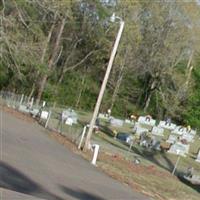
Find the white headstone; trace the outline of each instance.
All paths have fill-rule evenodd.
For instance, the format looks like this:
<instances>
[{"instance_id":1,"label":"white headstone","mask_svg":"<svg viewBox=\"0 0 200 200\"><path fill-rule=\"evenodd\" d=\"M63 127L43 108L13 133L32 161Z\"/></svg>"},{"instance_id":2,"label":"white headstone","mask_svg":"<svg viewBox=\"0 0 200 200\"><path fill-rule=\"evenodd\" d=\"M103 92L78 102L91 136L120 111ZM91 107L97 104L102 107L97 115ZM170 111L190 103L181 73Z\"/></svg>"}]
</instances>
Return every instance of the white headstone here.
<instances>
[{"instance_id":1,"label":"white headstone","mask_svg":"<svg viewBox=\"0 0 200 200\"><path fill-rule=\"evenodd\" d=\"M112 126L122 127L124 122L123 120L114 118L111 118L110 123Z\"/></svg>"},{"instance_id":2,"label":"white headstone","mask_svg":"<svg viewBox=\"0 0 200 200\"><path fill-rule=\"evenodd\" d=\"M179 136L173 135L169 135L169 137L167 141L165 142L172 144L173 144L177 141L177 137Z\"/></svg>"},{"instance_id":3,"label":"white headstone","mask_svg":"<svg viewBox=\"0 0 200 200\"><path fill-rule=\"evenodd\" d=\"M148 129L143 127L141 127L139 123L136 123L133 129L133 133L134 132L137 134L135 135L140 135L145 132L148 132Z\"/></svg>"},{"instance_id":4,"label":"white headstone","mask_svg":"<svg viewBox=\"0 0 200 200\"><path fill-rule=\"evenodd\" d=\"M193 134L187 133L186 132L182 134L184 135L181 136L181 140L183 140L183 139L187 141L188 142L193 142L194 136Z\"/></svg>"},{"instance_id":5,"label":"white headstone","mask_svg":"<svg viewBox=\"0 0 200 200\"><path fill-rule=\"evenodd\" d=\"M200 149L197 156L197 157L195 161L200 163Z\"/></svg>"},{"instance_id":6,"label":"white headstone","mask_svg":"<svg viewBox=\"0 0 200 200\"><path fill-rule=\"evenodd\" d=\"M42 107L45 107L46 103L46 101L43 101Z\"/></svg>"},{"instance_id":7,"label":"white headstone","mask_svg":"<svg viewBox=\"0 0 200 200\"><path fill-rule=\"evenodd\" d=\"M75 111L71 109L66 109L68 110L64 110L62 113L62 121L66 121L69 117L70 118L74 121L72 123L78 124L77 123L78 117L76 112Z\"/></svg>"},{"instance_id":8,"label":"white headstone","mask_svg":"<svg viewBox=\"0 0 200 200\"><path fill-rule=\"evenodd\" d=\"M155 126L156 122L155 120L151 118L152 119L146 120L148 119L144 116L140 116L138 119L138 122L141 124L147 125L152 127Z\"/></svg>"},{"instance_id":9,"label":"white headstone","mask_svg":"<svg viewBox=\"0 0 200 200\"><path fill-rule=\"evenodd\" d=\"M152 130L152 134L154 135L163 137L164 135L164 129L159 127L154 126Z\"/></svg>"},{"instance_id":10,"label":"white headstone","mask_svg":"<svg viewBox=\"0 0 200 200\"><path fill-rule=\"evenodd\" d=\"M65 124L72 126L73 124L73 119L69 117L68 117L65 122Z\"/></svg>"},{"instance_id":11,"label":"white headstone","mask_svg":"<svg viewBox=\"0 0 200 200\"><path fill-rule=\"evenodd\" d=\"M168 151L170 153L183 156L187 156L186 155L189 151L189 147L191 147L187 144L183 144L179 142L178 142L174 144L173 144Z\"/></svg>"},{"instance_id":12,"label":"white headstone","mask_svg":"<svg viewBox=\"0 0 200 200\"><path fill-rule=\"evenodd\" d=\"M41 114L40 118L46 120L48 118L48 114L50 114L46 111L42 111Z\"/></svg>"},{"instance_id":13,"label":"white headstone","mask_svg":"<svg viewBox=\"0 0 200 200\"><path fill-rule=\"evenodd\" d=\"M175 129L176 128L176 124L170 123L171 124L164 122L166 121L160 121L158 127L164 128L170 130L170 131Z\"/></svg>"},{"instance_id":14,"label":"white headstone","mask_svg":"<svg viewBox=\"0 0 200 200\"><path fill-rule=\"evenodd\" d=\"M19 111L27 113L29 112L29 109L27 109L27 106L23 105L19 105L19 109L18 107Z\"/></svg>"},{"instance_id":15,"label":"white headstone","mask_svg":"<svg viewBox=\"0 0 200 200\"><path fill-rule=\"evenodd\" d=\"M175 134L180 136L183 135L183 134L186 130L186 128L179 126L177 126L172 132L172 134Z\"/></svg>"},{"instance_id":16,"label":"white headstone","mask_svg":"<svg viewBox=\"0 0 200 200\"><path fill-rule=\"evenodd\" d=\"M105 114L99 113L98 117L101 119L108 119L107 115Z\"/></svg>"}]
</instances>

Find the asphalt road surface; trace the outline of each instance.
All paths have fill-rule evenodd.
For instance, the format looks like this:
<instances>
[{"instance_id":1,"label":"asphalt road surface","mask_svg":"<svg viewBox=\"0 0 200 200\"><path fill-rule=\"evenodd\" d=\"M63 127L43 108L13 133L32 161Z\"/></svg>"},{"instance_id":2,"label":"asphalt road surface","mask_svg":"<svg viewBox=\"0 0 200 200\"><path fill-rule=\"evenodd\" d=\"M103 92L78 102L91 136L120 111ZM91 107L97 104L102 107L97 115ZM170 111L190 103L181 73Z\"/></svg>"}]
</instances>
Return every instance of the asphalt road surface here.
<instances>
[{"instance_id":1,"label":"asphalt road surface","mask_svg":"<svg viewBox=\"0 0 200 200\"><path fill-rule=\"evenodd\" d=\"M1 150L0 173L0 199L3 200L59 200L137 200L147 200L148 198L134 191L128 187L114 180L98 170L98 169L82 158L64 147L52 139L46 134L44 129L35 123L28 122L17 118L8 113L4 112L0 110L1 118L0 128L1 138Z\"/></svg>"}]
</instances>

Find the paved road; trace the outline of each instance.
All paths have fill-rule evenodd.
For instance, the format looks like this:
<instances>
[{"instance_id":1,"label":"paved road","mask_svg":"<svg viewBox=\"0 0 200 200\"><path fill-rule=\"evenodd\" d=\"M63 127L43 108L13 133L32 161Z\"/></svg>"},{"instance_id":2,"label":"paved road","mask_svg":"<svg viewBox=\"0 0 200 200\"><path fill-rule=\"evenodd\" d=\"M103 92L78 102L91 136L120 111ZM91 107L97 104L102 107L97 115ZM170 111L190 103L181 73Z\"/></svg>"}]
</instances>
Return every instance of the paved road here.
<instances>
[{"instance_id":1,"label":"paved road","mask_svg":"<svg viewBox=\"0 0 200 200\"><path fill-rule=\"evenodd\" d=\"M2 158L0 162L0 184L1 192L0 199L3 200L60 200L137 200L145 200L149 198L142 196L142 195L132 191L129 187L121 184L101 172L79 156L73 153L52 139L46 134L44 129L35 123L24 121L16 118L7 113L0 111L2 115L1 132L1 148Z\"/></svg>"}]
</instances>

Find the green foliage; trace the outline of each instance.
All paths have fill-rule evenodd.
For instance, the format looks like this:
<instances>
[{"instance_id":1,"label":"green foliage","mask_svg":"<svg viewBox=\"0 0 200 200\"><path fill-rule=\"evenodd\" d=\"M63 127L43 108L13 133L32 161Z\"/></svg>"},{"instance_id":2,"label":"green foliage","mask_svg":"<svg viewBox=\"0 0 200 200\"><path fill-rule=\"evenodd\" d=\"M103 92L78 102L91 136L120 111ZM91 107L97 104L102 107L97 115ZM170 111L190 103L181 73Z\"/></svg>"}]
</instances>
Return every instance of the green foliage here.
<instances>
[{"instance_id":1,"label":"green foliage","mask_svg":"<svg viewBox=\"0 0 200 200\"><path fill-rule=\"evenodd\" d=\"M194 71L193 75L195 83L194 84L193 92L192 93L189 97L188 99L187 106L183 113L183 118L184 118L186 123L198 128L199 130L200 128L200 109L199 104L200 106L200 69L198 65Z\"/></svg>"},{"instance_id":2,"label":"green foliage","mask_svg":"<svg viewBox=\"0 0 200 200\"><path fill-rule=\"evenodd\" d=\"M157 2L149 1L112 1L108 3L97 0L58 1L52 0L36 1L17 0L13 1L5 1L5 10L1 4L1 32L0 41L1 45L0 56L0 89L11 90L25 93L29 95L33 92L34 97L43 98L50 102L90 111L94 108L103 79L117 32L119 28L119 23L110 23L109 18L113 11L125 20L125 27L107 86L100 111L105 112L111 105L113 114L120 117L127 117L131 114L150 114L157 118L161 119L166 115L170 115L173 119L199 127L200 110L198 108L200 96L200 70L198 66L199 39L199 8L194 3L186 4L175 1L161 1ZM191 76L189 69L193 64L195 69ZM192 63L188 61L192 55Z\"/></svg>"}]
</instances>

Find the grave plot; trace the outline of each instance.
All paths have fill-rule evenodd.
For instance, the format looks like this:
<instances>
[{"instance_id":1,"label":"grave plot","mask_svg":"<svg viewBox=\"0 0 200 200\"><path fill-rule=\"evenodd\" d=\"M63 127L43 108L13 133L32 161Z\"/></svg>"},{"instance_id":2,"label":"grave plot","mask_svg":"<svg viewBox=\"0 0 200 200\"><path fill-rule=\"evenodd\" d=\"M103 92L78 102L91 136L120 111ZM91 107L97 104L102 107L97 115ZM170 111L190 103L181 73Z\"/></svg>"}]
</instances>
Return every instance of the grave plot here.
<instances>
[{"instance_id":1,"label":"grave plot","mask_svg":"<svg viewBox=\"0 0 200 200\"><path fill-rule=\"evenodd\" d=\"M137 122L136 121L134 128L133 129L133 133L134 131L136 135L139 136L143 133L146 132L150 131L148 129L143 127Z\"/></svg>"},{"instance_id":2,"label":"grave plot","mask_svg":"<svg viewBox=\"0 0 200 200\"><path fill-rule=\"evenodd\" d=\"M167 143L172 144L173 144L177 141L178 137L177 135L169 135L169 137L166 141Z\"/></svg>"},{"instance_id":3,"label":"grave plot","mask_svg":"<svg viewBox=\"0 0 200 200\"><path fill-rule=\"evenodd\" d=\"M144 116L140 116L138 119L138 121L140 124L149 126L151 129L154 125L155 127L156 122L157 121L151 118L150 119Z\"/></svg>"},{"instance_id":4,"label":"grave plot","mask_svg":"<svg viewBox=\"0 0 200 200\"><path fill-rule=\"evenodd\" d=\"M114 118L112 117L110 120L110 125L114 127L122 127L124 123L124 121L120 119Z\"/></svg>"},{"instance_id":5,"label":"grave plot","mask_svg":"<svg viewBox=\"0 0 200 200\"><path fill-rule=\"evenodd\" d=\"M154 149L160 151L161 149L160 144L161 146L161 139L156 136L152 136L152 145L151 143L152 149Z\"/></svg>"},{"instance_id":6,"label":"grave plot","mask_svg":"<svg viewBox=\"0 0 200 200\"><path fill-rule=\"evenodd\" d=\"M132 125L134 125L135 122L128 119L126 119L125 118L124 123Z\"/></svg>"},{"instance_id":7,"label":"grave plot","mask_svg":"<svg viewBox=\"0 0 200 200\"><path fill-rule=\"evenodd\" d=\"M172 132L172 134L175 134L180 136L184 134L185 131L186 133L186 128L181 126L177 126Z\"/></svg>"},{"instance_id":8,"label":"grave plot","mask_svg":"<svg viewBox=\"0 0 200 200\"><path fill-rule=\"evenodd\" d=\"M184 140L188 143L194 142L194 135L186 132L185 134L184 132L180 139L183 140Z\"/></svg>"},{"instance_id":9,"label":"grave plot","mask_svg":"<svg viewBox=\"0 0 200 200\"><path fill-rule=\"evenodd\" d=\"M109 118L107 114L99 113L98 118L101 119L108 120Z\"/></svg>"},{"instance_id":10,"label":"grave plot","mask_svg":"<svg viewBox=\"0 0 200 200\"><path fill-rule=\"evenodd\" d=\"M154 126L152 130L152 135L159 136L159 137L163 137L164 135L164 129L156 126Z\"/></svg>"},{"instance_id":11,"label":"grave plot","mask_svg":"<svg viewBox=\"0 0 200 200\"><path fill-rule=\"evenodd\" d=\"M33 116L35 116L39 114L40 110L36 108L30 110L30 114Z\"/></svg>"},{"instance_id":12,"label":"grave plot","mask_svg":"<svg viewBox=\"0 0 200 200\"><path fill-rule=\"evenodd\" d=\"M48 111L42 111L40 117L41 119L46 120L47 120L49 113Z\"/></svg>"},{"instance_id":13,"label":"grave plot","mask_svg":"<svg viewBox=\"0 0 200 200\"><path fill-rule=\"evenodd\" d=\"M63 122L68 125L77 124L78 116L77 114L74 110L70 109L66 109L68 110L64 110L61 115L61 118L62 122Z\"/></svg>"},{"instance_id":14,"label":"grave plot","mask_svg":"<svg viewBox=\"0 0 200 200\"><path fill-rule=\"evenodd\" d=\"M170 131L174 130L176 128L176 124L170 123L166 123L166 121L160 121L158 127L160 127L166 129Z\"/></svg>"},{"instance_id":15,"label":"grave plot","mask_svg":"<svg viewBox=\"0 0 200 200\"><path fill-rule=\"evenodd\" d=\"M200 149L197 156L197 157L195 161L200 163Z\"/></svg>"},{"instance_id":16,"label":"grave plot","mask_svg":"<svg viewBox=\"0 0 200 200\"><path fill-rule=\"evenodd\" d=\"M168 151L170 153L183 156L184 156L185 158L186 154L188 154L190 145L188 144L184 144L180 142L176 142L176 143L172 145Z\"/></svg>"},{"instance_id":17,"label":"grave plot","mask_svg":"<svg viewBox=\"0 0 200 200\"><path fill-rule=\"evenodd\" d=\"M19 105L18 111L19 110L21 112L25 113L29 113L29 108L26 107L28 106L23 105Z\"/></svg>"}]
</instances>

